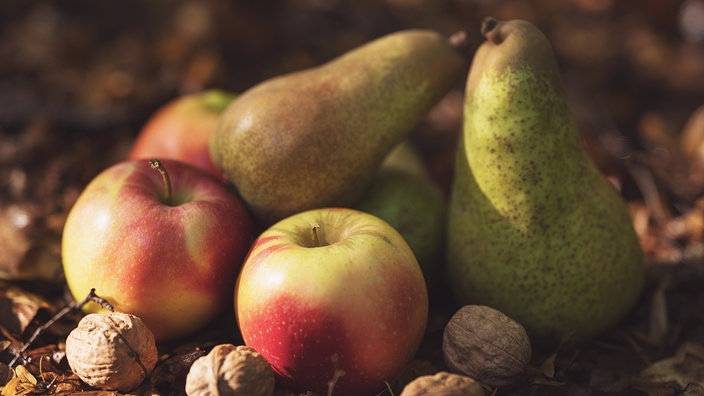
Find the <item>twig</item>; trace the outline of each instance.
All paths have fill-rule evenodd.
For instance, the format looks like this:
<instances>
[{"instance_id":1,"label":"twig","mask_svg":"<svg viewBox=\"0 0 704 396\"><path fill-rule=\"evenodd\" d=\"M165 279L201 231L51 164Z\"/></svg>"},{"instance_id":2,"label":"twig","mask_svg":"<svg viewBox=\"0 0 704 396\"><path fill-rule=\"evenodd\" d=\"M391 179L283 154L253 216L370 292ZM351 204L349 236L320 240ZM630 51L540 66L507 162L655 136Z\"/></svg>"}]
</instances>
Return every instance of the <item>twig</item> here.
<instances>
[{"instance_id":1,"label":"twig","mask_svg":"<svg viewBox=\"0 0 704 396\"><path fill-rule=\"evenodd\" d=\"M333 378L328 381L328 391L327 396L332 396L334 388L340 378L345 375L345 371L339 368L339 358L337 354L332 354L331 359L334 369L333 374Z\"/></svg>"},{"instance_id":2,"label":"twig","mask_svg":"<svg viewBox=\"0 0 704 396\"><path fill-rule=\"evenodd\" d=\"M72 311L79 309L84 305L91 301L95 302L112 312L114 308L108 301L96 295L93 287L87 296L82 301L76 302L65 307L44 324L38 327L31 336L24 344L20 350L16 353L9 365L11 368L21 357L24 362L24 354L33 342L54 323Z\"/></svg>"},{"instance_id":3,"label":"twig","mask_svg":"<svg viewBox=\"0 0 704 396\"><path fill-rule=\"evenodd\" d=\"M638 164L634 161L627 162L625 168L629 172L642 194L646 206L653 217L658 224L664 224L669 217L664 210L664 206L656 183L651 172L650 172L646 166Z\"/></svg>"}]
</instances>

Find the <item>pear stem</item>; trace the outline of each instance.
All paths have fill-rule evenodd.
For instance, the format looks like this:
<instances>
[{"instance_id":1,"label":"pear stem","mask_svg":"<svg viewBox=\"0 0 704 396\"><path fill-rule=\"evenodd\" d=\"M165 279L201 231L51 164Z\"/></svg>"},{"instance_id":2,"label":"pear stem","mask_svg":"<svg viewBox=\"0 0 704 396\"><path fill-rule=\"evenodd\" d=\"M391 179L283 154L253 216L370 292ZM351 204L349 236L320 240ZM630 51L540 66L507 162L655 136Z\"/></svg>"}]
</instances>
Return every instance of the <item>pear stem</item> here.
<instances>
[{"instance_id":1,"label":"pear stem","mask_svg":"<svg viewBox=\"0 0 704 396\"><path fill-rule=\"evenodd\" d=\"M311 226L312 239L314 247L321 247L318 234L318 230L321 226L317 223L313 223Z\"/></svg>"},{"instance_id":2,"label":"pear stem","mask_svg":"<svg viewBox=\"0 0 704 396\"><path fill-rule=\"evenodd\" d=\"M157 170L161 175L163 180L164 186L164 197L166 205L171 205L172 197L170 177L169 177L168 173L163 165L160 161L152 158L149 162L151 168Z\"/></svg>"},{"instance_id":3,"label":"pear stem","mask_svg":"<svg viewBox=\"0 0 704 396\"><path fill-rule=\"evenodd\" d=\"M483 20L481 26L480 31L483 37L494 44L499 44L503 41L503 37L498 32L498 28L501 23L492 17L488 17Z\"/></svg>"}]
</instances>

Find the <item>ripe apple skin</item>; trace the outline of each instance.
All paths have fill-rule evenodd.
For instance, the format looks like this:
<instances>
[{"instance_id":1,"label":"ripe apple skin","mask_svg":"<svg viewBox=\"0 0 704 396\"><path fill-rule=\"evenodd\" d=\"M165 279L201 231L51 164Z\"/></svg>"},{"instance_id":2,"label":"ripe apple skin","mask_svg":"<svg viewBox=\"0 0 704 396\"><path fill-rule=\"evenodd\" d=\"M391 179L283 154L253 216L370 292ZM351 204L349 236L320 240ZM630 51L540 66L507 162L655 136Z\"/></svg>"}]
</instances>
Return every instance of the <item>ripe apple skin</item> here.
<instances>
[{"instance_id":1,"label":"ripe apple skin","mask_svg":"<svg viewBox=\"0 0 704 396\"><path fill-rule=\"evenodd\" d=\"M171 100L159 108L146 122L136 139L128 155L128 159L146 159L153 158L174 159L189 163L222 178L222 172L211 160L209 148L209 139L219 120L221 114L234 98L234 94L225 91L212 89L193 94L181 96Z\"/></svg>"},{"instance_id":2,"label":"ripe apple skin","mask_svg":"<svg viewBox=\"0 0 704 396\"><path fill-rule=\"evenodd\" d=\"M333 395L366 395L383 389L385 381L392 379L414 355L423 337L428 315L428 296L422 272L411 250L400 234L384 221L372 215L351 209L325 208L300 213L280 221L262 233L252 246L238 279L235 295L235 305L238 322L244 341L264 356L273 367L282 385L299 390L309 390L327 394L328 384L337 369L345 371L334 387ZM318 224L317 232L320 246L315 248L312 230L313 224Z\"/></svg>"},{"instance_id":3,"label":"ripe apple skin","mask_svg":"<svg viewBox=\"0 0 704 396\"><path fill-rule=\"evenodd\" d=\"M164 182L160 173L150 167L149 160L129 160L113 165L96 176L83 191L69 213L63 230L62 243L63 268L70 291L77 300L82 300L93 287L99 296L108 300L119 311L139 316L153 332L158 341L178 338L193 333L231 306L236 277L253 239L252 220L239 198L227 188L220 179L188 164L167 160L161 161L170 176L172 187L172 205L164 203ZM88 312L101 312L99 305L90 302L84 309Z\"/></svg>"}]
</instances>

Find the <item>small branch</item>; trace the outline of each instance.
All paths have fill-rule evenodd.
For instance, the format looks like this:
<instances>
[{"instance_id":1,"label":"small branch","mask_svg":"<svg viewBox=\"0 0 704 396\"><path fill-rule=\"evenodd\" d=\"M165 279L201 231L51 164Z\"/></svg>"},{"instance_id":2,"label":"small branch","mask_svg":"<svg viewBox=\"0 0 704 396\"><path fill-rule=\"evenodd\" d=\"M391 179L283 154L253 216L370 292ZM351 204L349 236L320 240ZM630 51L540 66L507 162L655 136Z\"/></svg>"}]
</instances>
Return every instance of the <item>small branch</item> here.
<instances>
[{"instance_id":1,"label":"small branch","mask_svg":"<svg viewBox=\"0 0 704 396\"><path fill-rule=\"evenodd\" d=\"M331 361L333 364L333 375L332 379L328 381L328 389L327 396L332 396L334 388L340 378L345 375L345 371L339 368L339 357L336 353L331 356Z\"/></svg>"},{"instance_id":2,"label":"small branch","mask_svg":"<svg viewBox=\"0 0 704 396\"><path fill-rule=\"evenodd\" d=\"M28 339L9 364L11 368L20 358L24 361L23 355L34 341L54 323L59 320L73 310L78 310L84 305L91 301L95 302L112 312L114 308L108 301L96 295L93 287L87 296L82 300L69 305L65 307L44 324L37 328L29 339Z\"/></svg>"},{"instance_id":3,"label":"small branch","mask_svg":"<svg viewBox=\"0 0 704 396\"><path fill-rule=\"evenodd\" d=\"M626 169L632 177L638 188L641 192L646 206L649 212L653 217L657 224L661 225L665 223L669 217L664 208L660 193L652 174L647 167L633 162L628 162L626 165Z\"/></svg>"}]
</instances>

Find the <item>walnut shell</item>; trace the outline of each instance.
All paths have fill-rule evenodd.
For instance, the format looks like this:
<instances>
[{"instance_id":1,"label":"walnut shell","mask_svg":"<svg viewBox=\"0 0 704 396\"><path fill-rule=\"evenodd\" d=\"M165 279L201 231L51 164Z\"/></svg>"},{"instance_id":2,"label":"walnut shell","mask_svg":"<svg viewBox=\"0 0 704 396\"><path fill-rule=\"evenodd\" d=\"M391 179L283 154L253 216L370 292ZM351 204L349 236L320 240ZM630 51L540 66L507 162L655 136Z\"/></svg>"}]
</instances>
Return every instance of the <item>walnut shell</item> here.
<instances>
[{"instance_id":1,"label":"walnut shell","mask_svg":"<svg viewBox=\"0 0 704 396\"><path fill-rule=\"evenodd\" d=\"M186 392L188 396L204 395L219 395L224 396L228 395L247 396L273 396L275 385L275 378L274 371L264 357L249 346L235 346L231 344L221 344L213 348L208 354L197 359L191 367L186 379Z\"/></svg>"},{"instance_id":2,"label":"walnut shell","mask_svg":"<svg viewBox=\"0 0 704 396\"><path fill-rule=\"evenodd\" d=\"M499 311L490 307L475 305L467 305L458 310L446 325L443 337L443 353L445 361L450 370L468 376L488 385L495 386L507 386L515 383L525 376L526 368L530 361L532 352L529 338L523 326Z\"/></svg>"},{"instance_id":3,"label":"walnut shell","mask_svg":"<svg viewBox=\"0 0 704 396\"><path fill-rule=\"evenodd\" d=\"M486 392L480 383L469 377L458 374L446 372L439 372L433 375L426 375L418 377L405 386L400 396L421 396L425 395L440 396L486 396Z\"/></svg>"},{"instance_id":4,"label":"walnut shell","mask_svg":"<svg viewBox=\"0 0 704 396\"><path fill-rule=\"evenodd\" d=\"M105 314L89 314L82 318L75 329L71 331L66 340L66 357L73 372L87 384L106 390L116 390L122 392L126 392L135 388L145 379L154 368L158 358L158 354L153 334L138 316L116 312Z\"/></svg>"}]
</instances>

